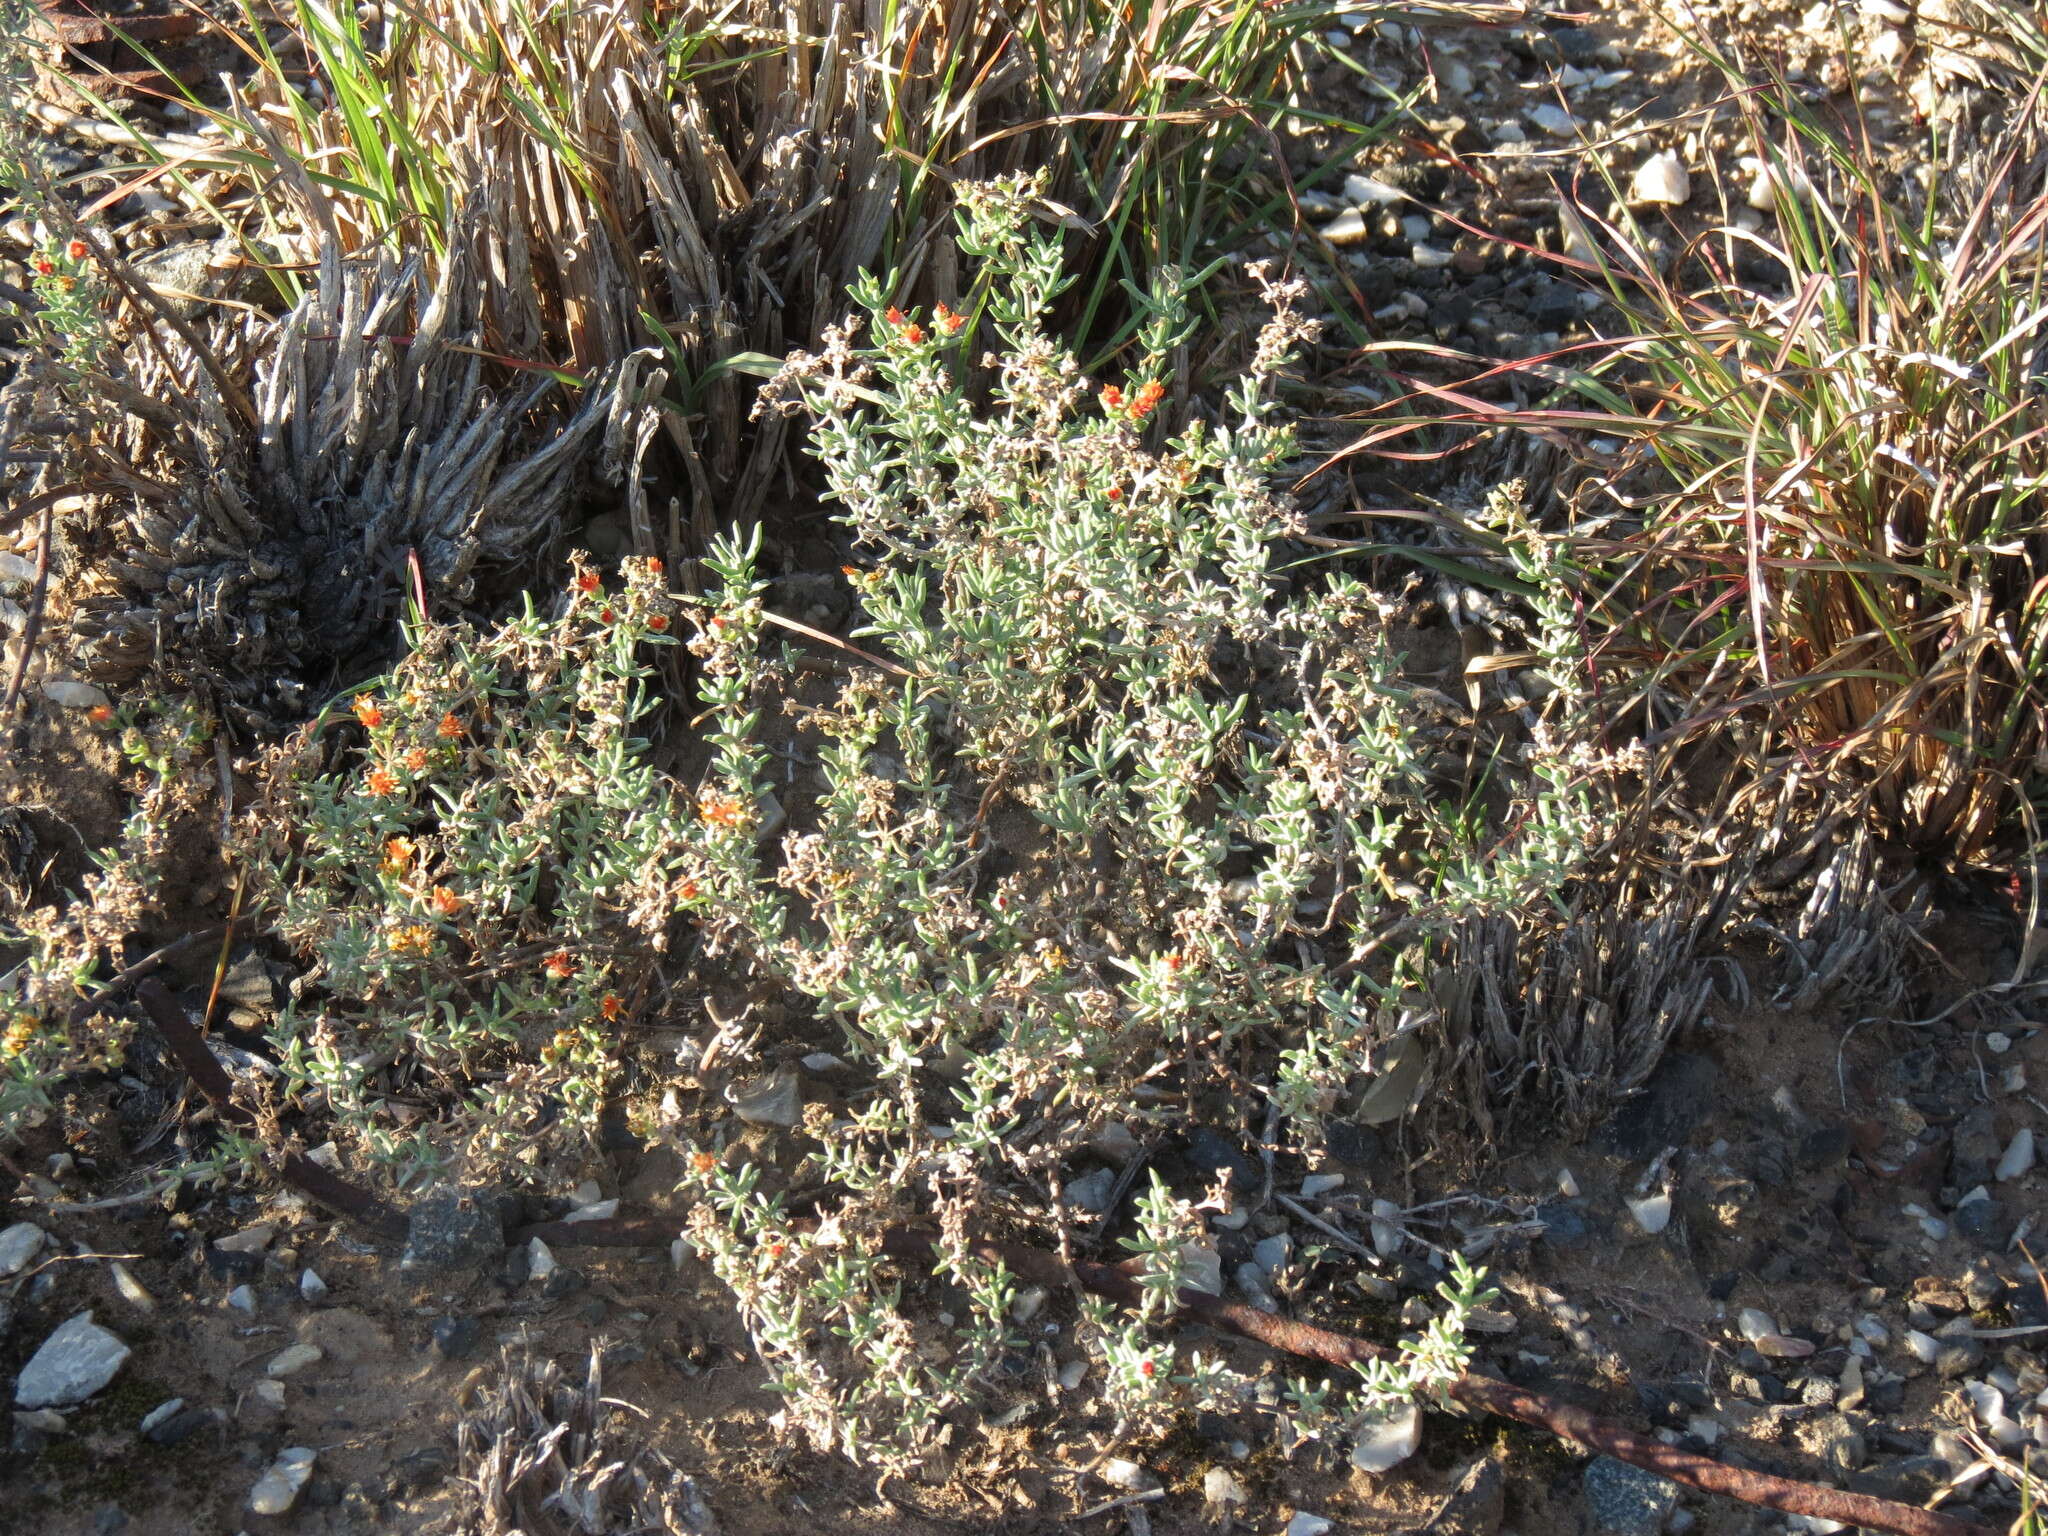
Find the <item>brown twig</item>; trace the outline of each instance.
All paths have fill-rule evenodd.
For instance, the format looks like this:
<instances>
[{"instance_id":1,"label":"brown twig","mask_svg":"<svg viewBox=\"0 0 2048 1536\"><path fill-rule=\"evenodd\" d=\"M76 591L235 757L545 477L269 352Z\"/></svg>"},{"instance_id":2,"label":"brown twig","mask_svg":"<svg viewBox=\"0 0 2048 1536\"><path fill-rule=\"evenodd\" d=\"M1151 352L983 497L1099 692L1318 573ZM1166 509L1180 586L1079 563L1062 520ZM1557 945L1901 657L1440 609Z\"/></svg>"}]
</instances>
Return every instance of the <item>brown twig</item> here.
<instances>
[{"instance_id":1,"label":"brown twig","mask_svg":"<svg viewBox=\"0 0 2048 1536\"><path fill-rule=\"evenodd\" d=\"M234 1097L233 1082L195 1027L161 983L152 978L139 984L136 995L175 1057L223 1120L246 1130L261 1132L256 1115ZM311 1199L395 1241L405 1236L405 1218L375 1194L352 1183L300 1153L272 1149L280 1175Z\"/></svg>"},{"instance_id":2,"label":"brown twig","mask_svg":"<svg viewBox=\"0 0 2048 1536\"><path fill-rule=\"evenodd\" d=\"M1846 1523L1897 1536L1968 1536L1985 1528L1935 1511L1735 1467L1678 1449L1570 1405L1470 1371L1448 1387L1447 1396L1465 1405L1523 1422L1690 1487L1773 1510ZM1387 1355L1385 1350L1357 1338L1271 1315L1194 1291L1181 1292L1182 1309L1201 1321L1286 1352L1345 1368ZM1067 1277L1055 1256L1017 1245L974 1240L968 1246L984 1260L1003 1262L1011 1271L1039 1284L1058 1285ZM1120 1268L1077 1260L1072 1269L1085 1286L1099 1294L1135 1306L1143 1299L1140 1280ZM898 1227L884 1235L883 1250L901 1259L929 1259L936 1241L929 1232Z\"/></svg>"},{"instance_id":3,"label":"brown twig","mask_svg":"<svg viewBox=\"0 0 2048 1536\"><path fill-rule=\"evenodd\" d=\"M32 504L39 503L42 519L37 542L34 586L20 640L21 647L4 700L0 702L0 718L12 718L17 711L44 617L48 593L50 562L54 530L54 507L72 488L66 487L34 497Z\"/></svg>"}]
</instances>

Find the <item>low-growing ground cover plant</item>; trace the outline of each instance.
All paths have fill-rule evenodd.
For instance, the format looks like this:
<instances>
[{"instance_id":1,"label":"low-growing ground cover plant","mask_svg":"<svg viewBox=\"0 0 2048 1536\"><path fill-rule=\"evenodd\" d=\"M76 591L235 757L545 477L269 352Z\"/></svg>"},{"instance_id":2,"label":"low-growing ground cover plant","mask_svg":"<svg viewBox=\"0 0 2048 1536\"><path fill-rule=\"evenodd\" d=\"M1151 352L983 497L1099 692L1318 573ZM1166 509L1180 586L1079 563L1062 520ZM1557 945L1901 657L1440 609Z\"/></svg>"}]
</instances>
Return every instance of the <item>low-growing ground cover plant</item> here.
<instances>
[{"instance_id":1,"label":"low-growing ground cover plant","mask_svg":"<svg viewBox=\"0 0 2048 1536\"><path fill-rule=\"evenodd\" d=\"M560 598L495 627L411 621L408 653L388 675L353 688L271 759L233 847L276 931L304 965L273 1033L272 1121L405 1185L442 1173L561 1187L633 1063L635 1123L683 1151L694 1208L687 1240L732 1289L776 1385L818 1442L891 1466L929 1452L1015 1340L1017 1282L967 1246L970 1232L1023 1225L1066 1250L1102 1217L1065 1194L1094 1165L1251 1113L1288 1146L1310 1146L1336 1118L1397 1118L1425 1089L1437 1018L1429 974L1460 924L1491 917L1540 924L1601 836L1621 759L1589 748L1577 631L1562 577L1506 487L1487 513L1533 597L1519 620L1534 678L1488 723L1404 670L1402 603L1315 558L1275 477L1292 450L1274 385L1308 335L1296 285L1255 270L1273 313L1221 411L1168 427L1161 370L1186 323L1186 293L1169 281L1147 300L1146 347L1121 378L1089 380L1048 319L1068 278L1030 180L966 188L958 245L972 265L960 304L910 314L863 280L860 317L786 365L762 406L808 416L872 651L824 683L773 640L757 530L715 543L703 598L674 595L659 563L629 559L615 579L579 563ZM1251 1193L1229 1179L1178 1190L1153 1177L1124 1242L1152 1298L1134 1317L1090 1305L1083 1336L1127 1424L1208 1402L1257 1402L1257 1384L1157 1330L1179 1288L1219 1284L1205 1223ZM1455 1374L1479 1280L1459 1268L1442 1318L1395 1368L1353 1385L1304 1378L1267 1404L1295 1438L1333 1437L1360 1414ZM909 1307L876 1239L902 1220L935 1221L944 1307ZM743 1008L649 1077L640 1020L688 1018L680 977ZM653 745L678 639L693 658L704 754ZM778 1030L747 1026L745 999L785 998ZM794 1058L828 1048L833 1086L805 1085Z\"/></svg>"}]
</instances>

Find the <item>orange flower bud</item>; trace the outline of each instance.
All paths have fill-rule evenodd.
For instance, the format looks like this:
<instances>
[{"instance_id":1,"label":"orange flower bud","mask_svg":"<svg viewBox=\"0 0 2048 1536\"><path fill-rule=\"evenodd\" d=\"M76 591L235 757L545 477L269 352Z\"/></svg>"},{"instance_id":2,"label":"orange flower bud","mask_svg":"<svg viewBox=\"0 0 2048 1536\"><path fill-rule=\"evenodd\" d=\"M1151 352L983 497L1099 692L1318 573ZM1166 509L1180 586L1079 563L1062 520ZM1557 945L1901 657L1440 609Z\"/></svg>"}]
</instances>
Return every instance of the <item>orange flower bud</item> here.
<instances>
[{"instance_id":1,"label":"orange flower bud","mask_svg":"<svg viewBox=\"0 0 2048 1536\"><path fill-rule=\"evenodd\" d=\"M394 793L399 787L398 780L390 773L382 769L374 769L367 775L366 784L369 793L376 795L388 795Z\"/></svg>"},{"instance_id":2,"label":"orange flower bud","mask_svg":"<svg viewBox=\"0 0 2048 1536\"><path fill-rule=\"evenodd\" d=\"M1113 412L1121 410L1125 404L1122 390L1117 385L1107 385L1101 390L1099 400L1105 411Z\"/></svg>"},{"instance_id":3,"label":"orange flower bud","mask_svg":"<svg viewBox=\"0 0 2048 1536\"><path fill-rule=\"evenodd\" d=\"M558 951L545 958L541 965L545 974L556 980L567 980L575 974L576 964L568 951Z\"/></svg>"},{"instance_id":4,"label":"orange flower bud","mask_svg":"<svg viewBox=\"0 0 2048 1536\"><path fill-rule=\"evenodd\" d=\"M601 580L595 572L589 571L581 571L575 578L575 588L584 593L593 593L599 590L601 586Z\"/></svg>"},{"instance_id":5,"label":"orange flower bud","mask_svg":"<svg viewBox=\"0 0 2048 1536\"><path fill-rule=\"evenodd\" d=\"M437 734L444 739L458 739L463 733L464 729L458 717L452 712L443 713L437 727Z\"/></svg>"},{"instance_id":6,"label":"orange flower bud","mask_svg":"<svg viewBox=\"0 0 2048 1536\"><path fill-rule=\"evenodd\" d=\"M360 723L368 729L377 729L383 722L383 712L375 703L373 696L366 694L357 697L354 703L353 710Z\"/></svg>"},{"instance_id":7,"label":"orange flower bud","mask_svg":"<svg viewBox=\"0 0 2048 1536\"><path fill-rule=\"evenodd\" d=\"M90 253L90 249L86 242L80 239L74 238L68 242L66 249L67 256L74 261L83 261Z\"/></svg>"},{"instance_id":8,"label":"orange flower bud","mask_svg":"<svg viewBox=\"0 0 2048 1536\"><path fill-rule=\"evenodd\" d=\"M624 1003L616 994L606 993L601 1001L600 1010L603 1018L609 1021L616 1021L623 1011Z\"/></svg>"}]
</instances>

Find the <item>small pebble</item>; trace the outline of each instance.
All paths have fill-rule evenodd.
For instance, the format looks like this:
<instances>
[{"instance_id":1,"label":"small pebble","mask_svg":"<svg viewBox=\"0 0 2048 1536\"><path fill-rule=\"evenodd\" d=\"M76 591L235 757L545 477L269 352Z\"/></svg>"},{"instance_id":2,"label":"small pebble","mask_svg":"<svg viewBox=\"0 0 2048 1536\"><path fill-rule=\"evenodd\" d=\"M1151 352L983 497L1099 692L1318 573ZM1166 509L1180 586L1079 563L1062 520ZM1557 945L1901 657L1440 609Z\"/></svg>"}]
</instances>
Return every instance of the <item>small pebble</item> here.
<instances>
[{"instance_id":1,"label":"small pebble","mask_svg":"<svg viewBox=\"0 0 2048 1536\"><path fill-rule=\"evenodd\" d=\"M1315 1198L1341 1188L1345 1182L1345 1175L1341 1173L1322 1173L1305 1176L1300 1187L1300 1193L1303 1198Z\"/></svg>"},{"instance_id":2,"label":"small pebble","mask_svg":"<svg viewBox=\"0 0 2048 1536\"><path fill-rule=\"evenodd\" d=\"M1642 1231L1650 1236L1660 1234L1668 1227L1672 1212L1672 1202L1669 1194L1659 1194L1627 1202L1631 1216Z\"/></svg>"},{"instance_id":3,"label":"small pebble","mask_svg":"<svg viewBox=\"0 0 2048 1536\"><path fill-rule=\"evenodd\" d=\"M266 1368L266 1375L276 1379L282 1379L318 1362L324 1357L323 1352L318 1346L303 1343L289 1346L271 1359Z\"/></svg>"},{"instance_id":4,"label":"small pebble","mask_svg":"<svg viewBox=\"0 0 2048 1536\"><path fill-rule=\"evenodd\" d=\"M1332 1529L1332 1522L1326 1518L1307 1512L1298 1512L1290 1518L1283 1536L1327 1536Z\"/></svg>"},{"instance_id":5,"label":"small pebble","mask_svg":"<svg viewBox=\"0 0 2048 1536\"><path fill-rule=\"evenodd\" d=\"M139 1421L138 1430L145 1436L176 1414L184 1407L184 1398L174 1397L154 1408Z\"/></svg>"},{"instance_id":6,"label":"small pebble","mask_svg":"<svg viewBox=\"0 0 2048 1536\"><path fill-rule=\"evenodd\" d=\"M2023 1127L2011 1139L1996 1166L1995 1177L2002 1182L2022 1177L2033 1168L2035 1160L2034 1138L2031 1129Z\"/></svg>"},{"instance_id":7,"label":"small pebble","mask_svg":"<svg viewBox=\"0 0 2048 1536\"><path fill-rule=\"evenodd\" d=\"M11 1277L25 1268L41 1248L45 1240L45 1233L31 1222L18 1222L0 1230L0 1278Z\"/></svg>"},{"instance_id":8,"label":"small pebble","mask_svg":"<svg viewBox=\"0 0 2048 1536\"><path fill-rule=\"evenodd\" d=\"M1689 200L1691 190L1689 173L1683 160L1676 150L1667 149L1646 158L1637 169L1631 183L1630 202L1640 206L1681 206Z\"/></svg>"},{"instance_id":9,"label":"small pebble","mask_svg":"<svg viewBox=\"0 0 2048 1536\"><path fill-rule=\"evenodd\" d=\"M274 1238L277 1230L274 1223L262 1222L216 1240L213 1246L222 1252L247 1254L258 1253L266 1249Z\"/></svg>"},{"instance_id":10,"label":"small pebble","mask_svg":"<svg viewBox=\"0 0 2048 1536\"><path fill-rule=\"evenodd\" d=\"M1580 1193L1580 1186L1570 1168L1561 1168L1558 1173L1557 1184L1560 1196L1565 1199L1576 1199Z\"/></svg>"},{"instance_id":11,"label":"small pebble","mask_svg":"<svg viewBox=\"0 0 2048 1536\"><path fill-rule=\"evenodd\" d=\"M1356 1470L1370 1474L1382 1473L1405 1460L1419 1447L1421 1432L1421 1412L1418 1405L1410 1403L1391 1409L1368 1414L1362 1421L1353 1444L1350 1463Z\"/></svg>"},{"instance_id":12,"label":"small pebble","mask_svg":"<svg viewBox=\"0 0 2048 1536\"><path fill-rule=\"evenodd\" d=\"M2003 1054L2010 1050L2013 1042L2009 1036L1999 1031L1990 1031L1984 1038L1985 1047L1995 1054Z\"/></svg>"},{"instance_id":13,"label":"small pebble","mask_svg":"<svg viewBox=\"0 0 2048 1536\"><path fill-rule=\"evenodd\" d=\"M252 1488L248 1502L251 1512L267 1515L279 1515L289 1512L311 1475L317 1454L311 1448L292 1447L280 1451L276 1459Z\"/></svg>"},{"instance_id":14,"label":"small pebble","mask_svg":"<svg viewBox=\"0 0 2048 1536\"><path fill-rule=\"evenodd\" d=\"M1111 1486L1130 1492L1148 1492L1161 1486L1159 1479L1137 1463L1124 1458L1110 1458L1097 1469L1096 1475Z\"/></svg>"},{"instance_id":15,"label":"small pebble","mask_svg":"<svg viewBox=\"0 0 2048 1536\"><path fill-rule=\"evenodd\" d=\"M538 1236L530 1239L528 1247L528 1280L533 1283L544 1283L559 1266L547 1244Z\"/></svg>"},{"instance_id":16,"label":"small pebble","mask_svg":"<svg viewBox=\"0 0 2048 1536\"><path fill-rule=\"evenodd\" d=\"M226 1304L231 1308L252 1315L257 1311L257 1297L253 1289L246 1283L233 1288L226 1297Z\"/></svg>"},{"instance_id":17,"label":"small pebble","mask_svg":"<svg viewBox=\"0 0 2048 1536\"><path fill-rule=\"evenodd\" d=\"M1940 1344L1934 1337L1918 1329L1910 1329L1905 1336L1906 1346L1915 1358L1923 1363L1932 1364L1940 1351Z\"/></svg>"},{"instance_id":18,"label":"small pebble","mask_svg":"<svg viewBox=\"0 0 2048 1536\"><path fill-rule=\"evenodd\" d=\"M121 1297L131 1305L146 1314L155 1312L156 1301L122 1262L115 1261L109 1265L110 1274Z\"/></svg>"},{"instance_id":19,"label":"small pebble","mask_svg":"<svg viewBox=\"0 0 2048 1536\"><path fill-rule=\"evenodd\" d=\"M1545 102L1539 104L1530 110L1529 117L1538 127L1551 134L1559 136L1570 136L1577 130L1577 120L1568 112L1554 103Z\"/></svg>"},{"instance_id":20,"label":"small pebble","mask_svg":"<svg viewBox=\"0 0 2048 1536\"><path fill-rule=\"evenodd\" d=\"M1213 1511L1223 1511L1235 1506L1242 1506L1248 1503L1249 1495L1241 1483L1225 1468L1213 1467L1204 1472L1203 1489L1205 1504Z\"/></svg>"},{"instance_id":21,"label":"small pebble","mask_svg":"<svg viewBox=\"0 0 2048 1536\"><path fill-rule=\"evenodd\" d=\"M329 1288L322 1278L311 1268L305 1268L301 1274L299 1288L302 1298L309 1303L316 1303L328 1295Z\"/></svg>"},{"instance_id":22,"label":"small pebble","mask_svg":"<svg viewBox=\"0 0 2048 1536\"><path fill-rule=\"evenodd\" d=\"M1321 229L1322 237L1334 245L1345 245L1359 243L1367 239L1371 231L1363 214L1355 207L1341 212Z\"/></svg>"}]
</instances>

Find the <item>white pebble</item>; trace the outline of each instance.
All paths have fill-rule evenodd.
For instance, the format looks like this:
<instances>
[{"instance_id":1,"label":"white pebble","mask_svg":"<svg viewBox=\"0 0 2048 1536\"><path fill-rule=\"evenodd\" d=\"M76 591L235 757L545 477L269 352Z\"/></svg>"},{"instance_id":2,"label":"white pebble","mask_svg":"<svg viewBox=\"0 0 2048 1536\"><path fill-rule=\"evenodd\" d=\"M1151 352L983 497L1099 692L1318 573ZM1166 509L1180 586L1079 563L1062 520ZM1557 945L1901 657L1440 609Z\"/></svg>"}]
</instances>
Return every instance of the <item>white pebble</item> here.
<instances>
[{"instance_id":1,"label":"white pebble","mask_svg":"<svg viewBox=\"0 0 2048 1536\"><path fill-rule=\"evenodd\" d=\"M257 1311L257 1296L250 1286L243 1284L231 1289L226 1298L226 1303L230 1308L252 1315Z\"/></svg>"},{"instance_id":2,"label":"white pebble","mask_svg":"<svg viewBox=\"0 0 2048 1536\"><path fill-rule=\"evenodd\" d=\"M257 1514L278 1515L289 1512L310 1477L316 1457L315 1450L303 1447L292 1447L281 1451L269 1469L258 1479L249 1496L249 1508Z\"/></svg>"},{"instance_id":3,"label":"white pebble","mask_svg":"<svg viewBox=\"0 0 2048 1536\"><path fill-rule=\"evenodd\" d=\"M1557 1185L1560 1196L1567 1199L1577 1198L1580 1193L1580 1186L1570 1168L1560 1168L1557 1179Z\"/></svg>"},{"instance_id":4,"label":"white pebble","mask_svg":"<svg viewBox=\"0 0 2048 1536\"><path fill-rule=\"evenodd\" d=\"M1110 1458L1097 1469L1097 1476L1111 1486L1130 1492L1147 1492L1161 1486L1159 1479L1137 1463L1124 1458Z\"/></svg>"},{"instance_id":5,"label":"white pebble","mask_svg":"<svg viewBox=\"0 0 2048 1536\"><path fill-rule=\"evenodd\" d=\"M1334 245L1342 245L1358 243L1366 239L1370 232L1363 215L1356 208L1343 211L1321 228L1322 237Z\"/></svg>"},{"instance_id":6,"label":"white pebble","mask_svg":"<svg viewBox=\"0 0 2048 1536\"><path fill-rule=\"evenodd\" d=\"M299 1287L302 1298L309 1303L317 1302L325 1297L329 1292L329 1288L323 1279L312 1268L307 1268L302 1271L299 1283Z\"/></svg>"},{"instance_id":7,"label":"white pebble","mask_svg":"<svg viewBox=\"0 0 2048 1536\"><path fill-rule=\"evenodd\" d=\"M1689 173L1683 159L1676 150L1668 149L1648 156L1637 168L1631 184L1630 201L1636 205L1680 206L1689 200L1691 190Z\"/></svg>"},{"instance_id":8,"label":"white pebble","mask_svg":"<svg viewBox=\"0 0 2048 1536\"><path fill-rule=\"evenodd\" d=\"M1058 1378L1062 1388L1069 1391L1077 1390L1088 1374L1090 1368L1088 1359L1083 1358L1072 1361L1061 1367Z\"/></svg>"},{"instance_id":9,"label":"white pebble","mask_svg":"<svg viewBox=\"0 0 2048 1536\"><path fill-rule=\"evenodd\" d=\"M177 1413L184 1407L184 1398L174 1397L160 1404L141 1419L138 1425L139 1431L145 1434Z\"/></svg>"},{"instance_id":10,"label":"white pebble","mask_svg":"<svg viewBox=\"0 0 2048 1536\"><path fill-rule=\"evenodd\" d=\"M214 1241L214 1247L221 1252L248 1254L261 1252L268 1247L277 1231L275 1223L261 1222Z\"/></svg>"},{"instance_id":11,"label":"white pebble","mask_svg":"<svg viewBox=\"0 0 2048 1536\"><path fill-rule=\"evenodd\" d=\"M1420 1446L1421 1414L1418 1404L1410 1403L1370 1414L1361 1423L1351 1454L1351 1464L1356 1470L1371 1474L1383 1473L1408 1458Z\"/></svg>"},{"instance_id":12,"label":"white pebble","mask_svg":"<svg viewBox=\"0 0 2048 1536\"><path fill-rule=\"evenodd\" d=\"M1299 1512L1292 1516L1285 1529L1284 1536L1325 1536L1333 1529L1331 1520L1309 1512Z\"/></svg>"},{"instance_id":13,"label":"white pebble","mask_svg":"<svg viewBox=\"0 0 2048 1536\"><path fill-rule=\"evenodd\" d=\"M65 708L88 709L111 706L111 700L103 690L95 686L72 679L51 676L42 682L42 691L46 698Z\"/></svg>"},{"instance_id":14,"label":"white pebble","mask_svg":"<svg viewBox=\"0 0 2048 1536\"><path fill-rule=\"evenodd\" d=\"M317 1346L302 1343L289 1346L273 1358L266 1367L266 1374L275 1379L281 1379L320 1361L323 1357L323 1351Z\"/></svg>"},{"instance_id":15,"label":"white pebble","mask_svg":"<svg viewBox=\"0 0 2048 1536\"><path fill-rule=\"evenodd\" d=\"M1343 186L1344 196L1357 207L1394 205L1406 200L1407 194L1383 181L1364 175L1347 176Z\"/></svg>"},{"instance_id":16,"label":"white pebble","mask_svg":"<svg viewBox=\"0 0 2048 1536\"><path fill-rule=\"evenodd\" d=\"M117 1261L110 1264L110 1273L117 1290L124 1300L144 1313L152 1313L155 1309L155 1300L123 1263Z\"/></svg>"},{"instance_id":17,"label":"white pebble","mask_svg":"<svg viewBox=\"0 0 2048 1536\"><path fill-rule=\"evenodd\" d=\"M1626 1202L1632 1217L1643 1232L1650 1235L1660 1234L1668 1227L1672 1213L1672 1202L1669 1194L1660 1194Z\"/></svg>"},{"instance_id":18,"label":"white pebble","mask_svg":"<svg viewBox=\"0 0 2048 1536\"><path fill-rule=\"evenodd\" d=\"M1923 1363L1933 1364L1941 1346L1935 1338L1922 1331L1916 1329L1907 1331L1905 1338L1905 1345L1914 1357Z\"/></svg>"},{"instance_id":19,"label":"white pebble","mask_svg":"<svg viewBox=\"0 0 2048 1536\"><path fill-rule=\"evenodd\" d=\"M2009 1036L1999 1031L1990 1031L1984 1038L1985 1047L1995 1054L2003 1054L2010 1050L2013 1042Z\"/></svg>"},{"instance_id":20,"label":"white pebble","mask_svg":"<svg viewBox=\"0 0 2048 1536\"><path fill-rule=\"evenodd\" d=\"M1300 1187L1300 1193L1303 1198L1314 1198L1331 1192L1342 1187L1345 1181L1345 1175L1338 1173L1322 1173L1305 1176Z\"/></svg>"},{"instance_id":21,"label":"white pebble","mask_svg":"<svg viewBox=\"0 0 2048 1536\"><path fill-rule=\"evenodd\" d=\"M1372 1206L1370 1229L1375 1251L1383 1257L1390 1257L1399 1252L1404 1240L1403 1232L1397 1223L1402 1213L1399 1206L1385 1199L1375 1199Z\"/></svg>"},{"instance_id":22,"label":"white pebble","mask_svg":"<svg viewBox=\"0 0 2048 1536\"><path fill-rule=\"evenodd\" d=\"M1045 1287L1034 1285L1019 1291L1013 1298L1010 1308L1012 1321L1020 1325L1027 1324L1038 1315L1048 1298L1049 1293Z\"/></svg>"},{"instance_id":23,"label":"white pebble","mask_svg":"<svg viewBox=\"0 0 2048 1536\"><path fill-rule=\"evenodd\" d=\"M528 1279L537 1284L544 1281L559 1267L551 1250L541 1238L535 1237L530 1240L528 1247Z\"/></svg>"},{"instance_id":24,"label":"white pebble","mask_svg":"<svg viewBox=\"0 0 2048 1536\"><path fill-rule=\"evenodd\" d=\"M1530 119L1540 128L1549 133L1559 136L1570 136L1576 131L1577 121L1571 114L1555 104L1546 102L1533 107L1529 114Z\"/></svg>"},{"instance_id":25,"label":"white pebble","mask_svg":"<svg viewBox=\"0 0 2048 1536\"><path fill-rule=\"evenodd\" d=\"M2030 1128L2022 1127L2009 1142L1995 1169L1995 1176L2001 1182L2019 1178L2031 1170L2035 1161L2034 1137Z\"/></svg>"},{"instance_id":26,"label":"white pebble","mask_svg":"<svg viewBox=\"0 0 2048 1536\"><path fill-rule=\"evenodd\" d=\"M1854 1330L1862 1339L1875 1346L1882 1346L1889 1341L1889 1333L1885 1325L1876 1315L1866 1313L1857 1319Z\"/></svg>"}]
</instances>

